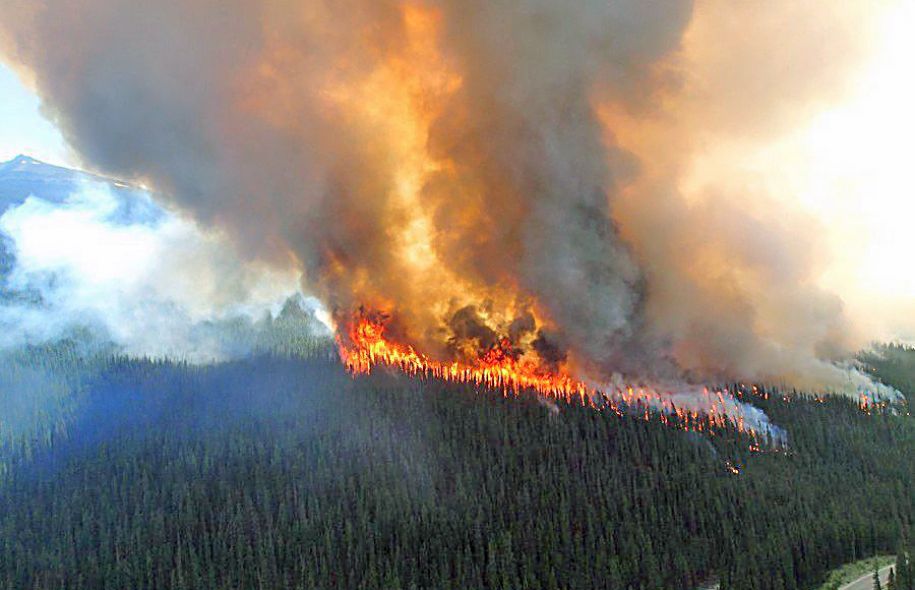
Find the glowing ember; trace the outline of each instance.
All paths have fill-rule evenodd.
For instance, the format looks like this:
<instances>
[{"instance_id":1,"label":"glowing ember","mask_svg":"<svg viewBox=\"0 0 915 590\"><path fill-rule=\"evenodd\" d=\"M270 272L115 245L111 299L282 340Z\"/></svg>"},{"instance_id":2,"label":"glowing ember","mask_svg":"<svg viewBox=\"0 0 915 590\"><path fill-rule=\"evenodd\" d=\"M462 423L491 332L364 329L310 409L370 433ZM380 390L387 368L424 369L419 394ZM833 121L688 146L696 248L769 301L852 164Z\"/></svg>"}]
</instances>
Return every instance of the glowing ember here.
<instances>
[{"instance_id":1,"label":"glowing ember","mask_svg":"<svg viewBox=\"0 0 915 590\"><path fill-rule=\"evenodd\" d=\"M673 392L662 394L651 388L634 388L630 386L593 386L564 374L549 372L513 351L511 342L504 338L474 362L436 361L417 351L411 346L395 342L386 337L384 321L361 314L354 319L345 336L337 336L340 357L346 368L353 374L368 374L377 366L393 367L406 374L474 385L499 391L506 395L517 395L527 391L551 399L579 402L596 410L611 411L620 416L627 414L649 420L655 415L662 423L687 430L714 433L713 428L724 428L729 424L738 431L757 437L763 433L756 425L746 424L745 407L728 394L696 387L687 395L701 400L702 410L683 408L690 403L675 404L679 394ZM680 400L686 402L686 396L680 393ZM766 431L773 433L770 427L763 425Z\"/></svg>"}]
</instances>

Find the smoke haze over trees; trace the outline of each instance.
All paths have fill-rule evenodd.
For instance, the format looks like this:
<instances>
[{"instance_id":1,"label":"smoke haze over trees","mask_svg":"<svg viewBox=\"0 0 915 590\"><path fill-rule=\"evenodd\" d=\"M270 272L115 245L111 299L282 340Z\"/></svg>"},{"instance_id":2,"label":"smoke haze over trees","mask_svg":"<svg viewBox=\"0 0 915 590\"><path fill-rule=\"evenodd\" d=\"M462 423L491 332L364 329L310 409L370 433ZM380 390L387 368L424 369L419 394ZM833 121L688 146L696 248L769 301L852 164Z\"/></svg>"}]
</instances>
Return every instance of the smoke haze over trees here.
<instances>
[{"instance_id":1,"label":"smoke haze over trees","mask_svg":"<svg viewBox=\"0 0 915 590\"><path fill-rule=\"evenodd\" d=\"M548 344L544 366L561 357L575 375L603 380L616 371L643 376L769 380L807 387L854 391L868 382L833 365L864 342L837 296L818 287L819 250L808 220L727 176L698 200L678 192L698 136L735 140L783 129L830 93L841 94L849 69L862 55L862 40L848 31L861 17L857 8L834 12L816 2L801 11L791 1L768 3L766 19L747 6L682 0L555 3L535 0L506 4L429 1L309 2L293 5L273 1L216 3L205 0L138 7L120 0L3 4L0 43L41 94L46 110L90 166L118 177L148 183L196 219L227 234L246 258L304 275L302 287L343 318L360 304L392 314L403 339L436 358L454 354L448 322L457 311L472 305L493 331L505 334L518 318L535 317L537 327L523 344L539 360L533 340ZM774 23L783 23L793 50L767 51ZM726 45L710 42L709 30L733 30L728 22L742 22L742 34ZM742 76L723 77L739 70L757 73L752 84Z\"/></svg>"},{"instance_id":2,"label":"smoke haze over trees","mask_svg":"<svg viewBox=\"0 0 915 590\"><path fill-rule=\"evenodd\" d=\"M104 357L83 361L65 345L31 350L3 363L2 392L24 387L47 392L39 407L54 420L3 441L0 459L0 587L236 588L253 586L305 588L534 588L687 589L716 578L724 589L812 589L832 567L879 553L893 553L914 522L915 425L904 404L866 415L849 399L766 396L744 393L792 432L790 448L753 450L746 437L727 427L705 435L673 430L656 421L568 404L550 410L532 398L483 395L469 387L381 374L352 380L334 360L311 356L314 344L296 347L296 356L267 356L207 366ZM42 385L17 366L40 368L49 379Z\"/></svg>"}]
</instances>

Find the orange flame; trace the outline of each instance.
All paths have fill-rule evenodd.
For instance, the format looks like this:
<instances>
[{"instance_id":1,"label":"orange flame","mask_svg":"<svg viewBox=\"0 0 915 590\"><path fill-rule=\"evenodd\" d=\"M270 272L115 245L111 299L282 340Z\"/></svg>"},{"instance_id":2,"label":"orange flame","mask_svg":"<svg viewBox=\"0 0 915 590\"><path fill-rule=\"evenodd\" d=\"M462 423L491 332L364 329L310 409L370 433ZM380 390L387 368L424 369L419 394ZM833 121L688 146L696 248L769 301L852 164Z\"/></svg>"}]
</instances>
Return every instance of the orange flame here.
<instances>
[{"instance_id":1,"label":"orange flame","mask_svg":"<svg viewBox=\"0 0 915 590\"><path fill-rule=\"evenodd\" d=\"M721 391L703 391L709 408L703 413L676 407L671 400L652 389L627 387L608 393L564 374L547 372L535 363L523 360L513 349L510 340L504 339L474 362L450 361L437 361L415 350L412 346L392 341L385 335L385 322L359 314L349 327L346 337L337 336L339 353L344 366L354 375L371 373L376 366L386 366L398 369L408 375L435 378L450 382L467 383L501 392L505 395L518 395L525 391L534 392L548 399L579 402L596 410L610 411L620 416L628 413L646 420L656 417L663 424L687 430L715 434L714 429L729 426L754 438L761 438L760 433L746 423L743 415L731 416L727 411L727 405Z\"/></svg>"},{"instance_id":2,"label":"orange flame","mask_svg":"<svg viewBox=\"0 0 915 590\"><path fill-rule=\"evenodd\" d=\"M590 404L589 389L584 383L567 376L545 373L532 363L521 361L513 354L510 341L505 339L488 351L474 365L457 361L443 362L433 360L418 352L411 346L394 343L385 337L385 327L383 323L362 317L350 329L351 348L346 346L338 337L340 355L344 364L353 374L368 374L378 364L396 367L407 374L429 376L449 381L468 383L516 394L526 390L532 390L543 396L568 401L575 398Z\"/></svg>"}]
</instances>

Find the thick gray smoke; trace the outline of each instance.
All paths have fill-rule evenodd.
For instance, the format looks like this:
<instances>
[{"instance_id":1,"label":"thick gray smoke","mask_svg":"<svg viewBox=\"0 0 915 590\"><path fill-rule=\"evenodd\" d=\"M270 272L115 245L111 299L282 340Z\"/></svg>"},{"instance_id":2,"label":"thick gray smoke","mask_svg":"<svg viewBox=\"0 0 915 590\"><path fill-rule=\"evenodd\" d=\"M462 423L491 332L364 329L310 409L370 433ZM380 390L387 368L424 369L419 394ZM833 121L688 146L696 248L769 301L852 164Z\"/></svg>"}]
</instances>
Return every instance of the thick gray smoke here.
<instances>
[{"instance_id":1,"label":"thick gray smoke","mask_svg":"<svg viewBox=\"0 0 915 590\"><path fill-rule=\"evenodd\" d=\"M749 333L706 334L715 347L696 346L694 308L675 299L696 294L689 253L698 247L667 227L670 208L659 198L629 201L622 238L614 215L621 181L639 174L639 162L616 145L601 110L607 104L634 117L647 112L661 91L677 86L677 76L664 67L677 53L693 14L692 1L594 0L571 3L550 1L352 0L343 1L197 0L138 3L125 0L65 0L25 3L2 0L0 39L8 59L30 71L47 111L85 160L108 174L149 183L198 219L227 231L250 258L305 271L305 285L342 318L361 305L391 313L397 334L435 357L455 354L454 315L464 309L489 330L471 332L476 341L508 335L533 316L522 347L546 367L560 363L599 379L617 372L673 375L683 369L701 375L795 379L798 362L782 373L778 360L834 354L825 341L841 326L841 308L818 309L831 329L759 337L745 321L736 323ZM719 308L703 298L708 316L727 322L753 310L754 301L728 301ZM809 304L786 295L786 314L801 323ZM754 264L776 275L781 263L760 252ZM743 361L760 348L767 352L765 367Z\"/></svg>"},{"instance_id":2,"label":"thick gray smoke","mask_svg":"<svg viewBox=\"0 0 915 590\"><path fill-rule=\"evenodd\" d=\"M443 3L443 42L464 82L446 101L430 128L429 151L450 165L435 173L424 189L423 201L434 209L439 251L462 253L449 259L460 276L478 276L485 284L498 284L510 277L521 291L534 297L539 312L560 327L562 339L589 368L647 369L632 365L638 356L642 299L640 270L613 226L607 197L616 191L608 167L610 146L603 145L601 127L591 101L595 86L614 87L629 100L639 96L637 88L651 65L676 47L690 15L691 2L587 2L573 6L544 0L510 4L485 2Z\"/></svg>"}]
</instances>

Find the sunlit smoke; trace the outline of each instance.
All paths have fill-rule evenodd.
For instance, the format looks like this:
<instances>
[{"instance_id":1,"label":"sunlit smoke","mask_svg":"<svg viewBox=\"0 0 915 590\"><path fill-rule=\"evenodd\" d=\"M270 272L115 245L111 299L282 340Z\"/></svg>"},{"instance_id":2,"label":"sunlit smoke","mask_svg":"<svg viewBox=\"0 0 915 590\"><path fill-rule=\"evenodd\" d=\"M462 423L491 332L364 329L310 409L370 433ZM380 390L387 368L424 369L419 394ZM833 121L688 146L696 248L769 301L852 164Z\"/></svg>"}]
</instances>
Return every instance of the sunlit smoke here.
<instances>
[{"instance_id":1,"label":"sunlit smoke","mask_svg":"<svg viewBox=\"0 0 915 590\"><path fill-rule=\"evenodd\" d=\"M440 366L484 367L496 354L550 379L605 383L622 373L628 380L677 384L749 379L852 394L873 384L838 364L865 340L838 293L820 281L828 258L816 220L734 166L703 166L710 145L739 146L778 137L848 93L851 78L870 50L875 9L871 3L850 3L841 10L823 0L803 4L782 0L761 4L686 0L559 3L543 0L503 3L447 0L249 1L128 4L123 0L11 3L0 25L0 43L16 66L29 72L48 112L86 162L106 173L152 186L183 211L228 240L252 264L304 276L302 286L325 303L341 336L351 335L358 309L385 316L386 341ZM128 244L140 258L149 246L142 241Z\"/></svg>"}]
</instances>

